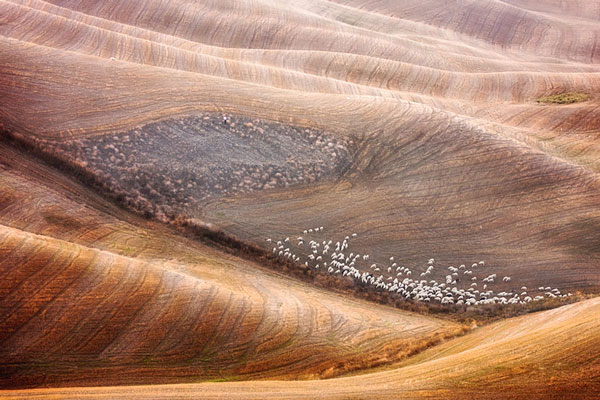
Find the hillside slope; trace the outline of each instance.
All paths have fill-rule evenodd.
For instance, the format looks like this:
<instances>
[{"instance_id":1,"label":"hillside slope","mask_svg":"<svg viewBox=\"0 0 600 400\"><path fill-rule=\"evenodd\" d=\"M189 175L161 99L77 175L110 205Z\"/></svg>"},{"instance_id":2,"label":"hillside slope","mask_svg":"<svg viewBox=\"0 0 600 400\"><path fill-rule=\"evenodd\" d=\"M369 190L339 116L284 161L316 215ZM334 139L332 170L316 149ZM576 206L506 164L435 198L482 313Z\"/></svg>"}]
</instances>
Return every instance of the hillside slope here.
<instances>
[{"instance_id":1,"label":"hillside slope","mask_svg":"<svg viewBox=\"0 0 600 400\"><path fill-rule=\"evenodd\" d=\"M393 362L448 337L461 333L464 329L456 323L375 305L318 289L263 268L254 263L220 252L179 236L165 227L133 217L24 154L0 145L0 256L0 359L0 387L67 386L200 381L221 379L308 378L335 376L344 372Z\"/></svg>"},{"instance_id":2,"label":"hillside slope","mask_svg":"<svg viewBox=\"0 0 600 400\"><path fill-rule=\"evenodd\" d=\"M354 299L343 290L368 291L400 303L409 298L443 308L443 300L466 312L465 288L470 286L469 301L498 302L508 297L535 306L532 297L600 293L600 0L418 0L271 0L161 1L0 0L0 360L0 388L26 391L0 392L0 397L26 397L263 398L598 398L599 299L495 323L437 346L443 339L464 333L466 328L451 320L406 312ZM191 238L195 228L231 239L239 248L212 247ZM340 285L329 291L287 276L306 273ZM243 259L237 239L269 254L253 261ZM24 390L37 387L168 384L189 385ZM330 261L337 242L351 245L342 267ZM554 105L540 99L572 93L578 102ZM444 284L446 293L420 294ZM290 379L337 378L303 383ZM358 279L347 277L350 262ZM348 372L368 374L338 377Z\"/></svg>"},{"instance_id":3,"label":"hillside slope","mask_svg":"<svg viewBox=\"0 0 600 400\"><path fill-rule=\"evenodd\" d=\"M420 272L429 257L447 265L485 261L499 274L511 276L518 287L559 286L560 290L597 292L600 285L599 211L600 188L598 92L600 75L595 47L600 26L595 16L599 2L576 1L569 5L549 0L537 5L524 1L455 2L429 1L421 8L414 2L297 2L293 4L238 0L224 2L150 1L145 3L2 0L0 30L0 120L6 129L18 132L53 154L58 152L78 166L84 166L135 209L165 220L179 214L205 221L261 246L266 237L289 237L313 226L325 225L331 240L357 231L356 251L373 255L378 263L393 256ZM590 100L565 106L536 103L543 95L584 91ZM329 155L327 144L342 146L342 158ZM206 156L214 147L224 154L218 161ZM222 116L238 122L235 127L219 123Z\"/></svg>"},{"instance_id":4,"label":"hillside slope","mask_svg":"<svg viewBox=\"0 0 600 400\"><path fill-rule=\"evenodd\" d=\"M413 359L409 365L388 371L315 382L277 382L210 383L193 385L145 386L113 388L80 388L6 392L2 396L7 399L25 395L38 399L61 397L67 399L83 397L93 399L123 399L127 398L176 399L200 398L205 399L307 399L312 398L335 399L361 398L378 399L420 399L425 398L460 399L466 397L477 399L526 399L533 398L556 399L596 399L600 393L600 341L600 300L594 299L553 310L493 324L425 352Z\"/></svg>"}]
</instances>

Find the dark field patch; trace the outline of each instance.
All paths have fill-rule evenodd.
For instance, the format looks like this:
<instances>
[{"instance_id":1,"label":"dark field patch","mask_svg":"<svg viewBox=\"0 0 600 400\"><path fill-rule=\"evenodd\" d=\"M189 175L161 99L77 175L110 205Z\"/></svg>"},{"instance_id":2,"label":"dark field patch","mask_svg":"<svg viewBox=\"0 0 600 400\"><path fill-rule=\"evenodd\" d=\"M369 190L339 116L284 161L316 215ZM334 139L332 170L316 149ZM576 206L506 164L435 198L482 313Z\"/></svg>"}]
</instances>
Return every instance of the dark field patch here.
<instances>
[{"instance_id":1,"label":"dark field patch","mask_svg":"<svg viewBox=\"0 0 600 400\"><path fill-rule=\"evenodd\" d=\"M311 183L326 179L337 179L350 165L352 143L321 131L246 118L219 114L206 114L193 117L159 122L120 134L82 139L61 143L60 148L98 176L113 192L122 193L123 200L138 210L155 214L158 206L166 215L185 209L198 207L208 200L223 196Z\"/></svg>"},{"instance_id":2,"label":"dark field patch","mask_svg":"<svg viewBox=\"0 0 600 400\"><path fill-rule=\"evenodd\" d=\"M9 193L0 193L0 210L4 209L12 204L16 201L16 197L13 195Z\"/></svg>"},{"instance_id":3,"label":"dark field patch","mask_svg":"<svg viewBox=\"0 0 600 400\"><path fill-rule=\"evenodd\" d=\"M45 210L41 211L41 215L48 224L53 225L59 226L70 230L81 229L84 225L73 216L62 214L59 212Z\"/></svg>"},{"instance_id":4,"label":"dark field patch","mask_svg":"<svg viewBox=\"0 0 600 400\"><path fill-rule=\"evenodd\" d=\"M563 239L564 244L570 247L575 255L580 256L587 256L596 258L600 258L600 221L596 218L589 217L591 218L582 218L575 222Z\"/></svg>"}]
</instances>

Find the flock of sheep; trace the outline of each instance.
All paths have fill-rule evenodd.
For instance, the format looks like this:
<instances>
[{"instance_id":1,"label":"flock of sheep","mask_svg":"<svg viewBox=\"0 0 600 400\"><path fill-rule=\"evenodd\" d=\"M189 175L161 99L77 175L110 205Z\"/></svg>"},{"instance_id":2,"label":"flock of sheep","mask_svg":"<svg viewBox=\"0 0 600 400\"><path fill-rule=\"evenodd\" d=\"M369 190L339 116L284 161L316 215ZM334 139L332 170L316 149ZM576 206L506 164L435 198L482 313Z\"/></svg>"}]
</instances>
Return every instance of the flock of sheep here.
<instances>
[{"instance_id":1,"label":"flock of sheep","mask_svg":"<svg viewBox=\"0 0 600 400\"><path fill-rule=\"evenodd\" d=\"M304 230L302 236L280 240L266 239L272 246L272 252L276 255L305 265L311 268L323 270L330 274L337 274L348 277L381 290L392 292L407 299L423 302L437 302L443 304L469 305L494 304L524 304L546 298L569 297L572 293L562 294L559 289L546 286L540 286L531 290L524 286L512 290L496 292L491 287L500 279L505 283L511 282L511 277L507 276L500 278L489 270L484 261L475 262L469 267L463 264L459 266L438 267L432 257L421 272L398 264L392 256L385 263L371 261L371 255L351 252L349 248L351 240L357 237L356 233L349 234L341 241L323 239L315 240L309 239L324 231L323 226Z\"/></svg>"}]
</instances>

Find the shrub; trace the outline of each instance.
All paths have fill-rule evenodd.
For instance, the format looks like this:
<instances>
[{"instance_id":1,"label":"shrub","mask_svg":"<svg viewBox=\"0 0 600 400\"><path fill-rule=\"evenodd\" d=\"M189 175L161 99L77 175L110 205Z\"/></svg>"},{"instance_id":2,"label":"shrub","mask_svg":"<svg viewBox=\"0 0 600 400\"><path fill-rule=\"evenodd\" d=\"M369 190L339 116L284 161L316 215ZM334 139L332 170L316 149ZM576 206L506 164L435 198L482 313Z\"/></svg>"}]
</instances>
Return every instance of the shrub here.
<instances>
[{"instance_id":1,"label":"shrub","mask_svg":"<svg viewBox=\"0 0 600 400\"><path fill-rule=\"evenodd\" d=\"M564 93L547 96L541 97L536 100L538 103L553 104L569 104L587 101L590 97L587 93L571 92L567 92L569 93Z\"/></svg>"}]
</instances>

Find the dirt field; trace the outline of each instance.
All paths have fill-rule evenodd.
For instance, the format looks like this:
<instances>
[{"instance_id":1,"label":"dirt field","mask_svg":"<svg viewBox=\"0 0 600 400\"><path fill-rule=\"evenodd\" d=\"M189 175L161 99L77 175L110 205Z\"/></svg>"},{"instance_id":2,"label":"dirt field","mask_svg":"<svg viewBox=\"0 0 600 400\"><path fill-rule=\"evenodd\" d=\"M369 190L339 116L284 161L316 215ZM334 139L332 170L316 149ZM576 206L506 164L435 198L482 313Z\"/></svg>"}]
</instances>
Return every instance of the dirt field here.
<instances>
[{"instance_id":1,"label":"dirt field","mask_svg":"<svg viewBox=\"0 0 600 400\"><path fill-rule=\"evenodd\" d=\"M415 314L350 298L323 290L182 237L164 225L150 222L123 211L67 177L4 145L0 145L0 157L3 167L0 171L0 271L2 278L0 289L0 333L1 350L0 385L3 389L18 387L143 384L276 378L283 379L305 379L334 376L350 371L391 363L465 331L466 327L449 320Z\"/></svg>"},{"instance_id":2,"label":"dirt field","mask_svg":"<svg viewBox=\"0 0 600 400\"><path fill-rule=\"evenodd\" d=\"M100 136L60 142L56 150L51 143L49 152L65 154L77 163L84 165L100 180L107 182L113 192L122 194L126 203L135 210L145 212L150 204L159 206L158 217L189 214L192 209L197 213L208 200L234 194L312 184L322 180L337 180L352 163L348 140L343 141L320 131L236 116L208 113L189 118L159 122L118 135Z\"/></svg>"},{"instance_id":3,"label":"dirt field","mask_svg":"<svg viewBox=\"0 0 600 400\"><path fill-rule=\"evenodd\" d=\"M57 398L74 399L78 398L107 399L143 398L148 399L189 399L193 398L212 399L288 399L292 398L305 399L313 398L334 399L416 399L431 398L460 399L466 396L477 399L525 399L529 398L552 399L596 399L600 393L600 365L597 352L589 352L593 348L599 348L600 328L598 317L600 302L594 299L565 307L528 316L496 323L422 353L403 366L385 371L315 382L284 382L280 381L227 383L211 383L192 385L173 385L134 387L82 388L11 391L0 393L1 398L11 399L26 395L36 399Z\"/></svg>"},{"instance_id":4,"label":"dirt field","mask_svg":"<svg viewBox=\"0 0 600 400\"><path fill-rule=\"evenodd\" d=\"M0 385L4 388L69 387L39 391L0 392L0 397L183 398L566 398L598 399L598 299L591 297L600 291L600 0L521 0L448 2L440 0L159 1L0 0L0 360ZM523 313L546 307L530 298L549 297L552 306L587 298L582 302L477 328L470 325L468 310L483 310L481 321L513 313L486 315L485 302L512 299ZM461 311L448 317L421 314L452 299L445 311ZM357 299L360 289L366 299L408 306L400 310ZM344 262L330 259L339 241ZM178 386L130 386L171 383ZM306 382L288 380L336 378Z\"/></svg>"}]
</instances>

